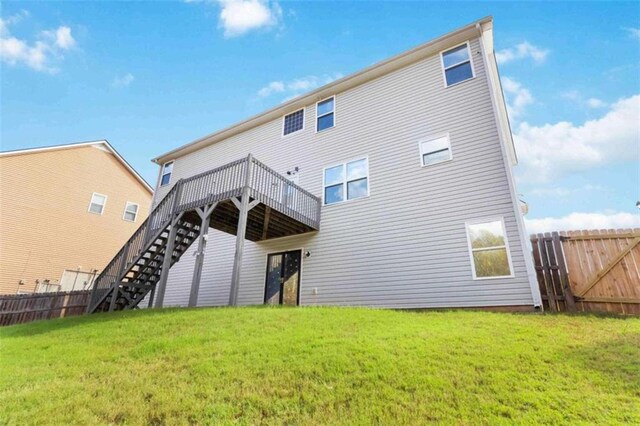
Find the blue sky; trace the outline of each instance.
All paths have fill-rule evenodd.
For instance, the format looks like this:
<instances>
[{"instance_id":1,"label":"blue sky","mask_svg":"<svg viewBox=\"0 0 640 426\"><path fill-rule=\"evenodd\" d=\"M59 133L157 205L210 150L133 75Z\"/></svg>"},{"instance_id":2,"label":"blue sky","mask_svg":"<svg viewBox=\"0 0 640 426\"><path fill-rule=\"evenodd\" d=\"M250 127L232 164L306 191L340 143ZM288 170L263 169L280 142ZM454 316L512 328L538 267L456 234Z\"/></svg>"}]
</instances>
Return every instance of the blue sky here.
<instances>
[{"instance_id":1,"label":"blue sky","mask_svg":"<svg viewBox=\"0 0 640 426\"><path fill-rule=\"evenodd\" d=\"M1 150L6 150L107 138L148 181L155 184L157 170L150 158L232 124L301 93L410 48L489 14L495 18L495 43L520 163L516 170L519 191L531 207L527 219L530 230L640 226L640 211L634 205L640 198L640 3L458 2L276 2L225 0L180 2L3 2L1 13Z\"/></svg>"}]
</instances>

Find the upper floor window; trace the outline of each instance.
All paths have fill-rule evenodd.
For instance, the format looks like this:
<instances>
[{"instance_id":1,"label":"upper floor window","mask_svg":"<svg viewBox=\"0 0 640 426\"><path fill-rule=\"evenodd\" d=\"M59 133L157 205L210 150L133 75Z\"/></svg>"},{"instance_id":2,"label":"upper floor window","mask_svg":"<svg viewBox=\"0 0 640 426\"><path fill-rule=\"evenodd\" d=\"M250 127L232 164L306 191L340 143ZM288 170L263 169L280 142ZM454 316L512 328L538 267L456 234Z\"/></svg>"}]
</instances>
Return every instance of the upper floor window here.
<instances>
[{"instance_id":1,"label":"upper floor window","mask_svg":"<svg viewBox=\"0 0 640 426\"><path fill-rule=\"evenodd\" d=\"M446 86L450 86L464 81L474 77L469 46L468 42L442 53L441 54L446 83Z\"/></svg>"},{"instance_id":2,"label":"upper floor window","mask_svg":"<svg viewBox=\"0 0 640 426\"><path fill-rule=\"evenodd\" d=\"M137 215L139 207L139 205L135 203L131 202L127 202L125 206L124 214L123 215L123 219L127 221L135 222Z\"/></svg>"},{"instance_id":3,"label":"upper floor window","mask_svg":"<svg viewBox=\"0 0 640 426\"><path fill-rule=\"evenodd\" d=\"M428 138L420 140L420 147L421 161L423 166L434 164L452 159L452 156L450 142L448 134L435 138Z\"/></svg>"},{"instance_id":4,"label":"upper floor window","mask_svg":"<svg viewBox=\"0 0 640 426\"><path fill-rule=\"evenodd\" d=\"M283 135L285 136L300 130L304 130L304 108L289 114L284 117L283 128Z\"/></svg>"},{"instance_id":5,"label":"upper floor window","mask_svg":"<svg viewBox=\"0 0 640 426\"><path fill-rule=\"evenodd\" d=\"M324 190L324 205L332 204L354 199L366 197L369 193L368 178L368 158L363 158L324 169L324 180L323 184Z\"/></svg>"},{"instance_id":6,"label":"upper floor window","mask_svg":"<svg viewBox=\"0 0 640 426\"><path fill-rule=\"evenodd\" d=\"M335 103L335 99L336 98L332 97L325 100L318 102L316 106L316 131L318 132L323 130L334 126Z\"/></svg>"},{"instance_id":7,"label":"upper floor window","mask_svg":"<svg viewBox=\"0 0 640 426\"><path fill-rule=\"evenodd\" d=\"M94 192L92 195L88 211L94 213L102 215L107 201L107 196L102 194L96 193Z\"/></svg>"},{"instance_id":8,"label":"upper floor window","mask_svg":"<svg viewBox=\"0 0 640 426\"><path fill-rule=\"evenodd\" d=\"M512 276L512 269L505 229L503 219L499 218L494 220L470 222L466 224L467 234L469 249L471 255L473 275L474 279L508 277Z\"/></svg>"},{"instance_id":9,"label":"upper floor window","mask_svg":"<svg viewBox=\"0 0 640 426\"><path fill-rule=\"evenodd\" d=\"M160 186L164 186L170 183L173 166L173 162L168 162L163 165Z\"/></svg>"}]
</instances>

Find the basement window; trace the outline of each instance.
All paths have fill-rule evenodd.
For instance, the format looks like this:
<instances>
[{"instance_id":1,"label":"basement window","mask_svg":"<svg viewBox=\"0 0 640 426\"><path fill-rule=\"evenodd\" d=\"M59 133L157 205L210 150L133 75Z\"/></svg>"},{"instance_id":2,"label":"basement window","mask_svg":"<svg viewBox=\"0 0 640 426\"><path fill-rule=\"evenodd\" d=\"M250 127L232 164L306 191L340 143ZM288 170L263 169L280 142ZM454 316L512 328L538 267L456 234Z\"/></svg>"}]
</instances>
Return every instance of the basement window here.
<instances>
[{"instance_id":1,"label":"basement window","mask_svg":"<svg viewBox=\"0 0 640 426\"><path fill-rule=\"evenodd\" d=\"M304 108L292 113L285 116L283 122L283 137L290 134L304 129Z\"/></svg>"},{"instance_id":2,"label":"basement window","mask_svg":"<svg viewBox=\"0 0 640 426\"><path fill-rule=\"evenodd\" d=\"M422 166L426 166L450 160L452 159L451 147L448 133L442 136L433 138L426 138L419 141L419 145L421 158Z\"/></svg>"},{"instance_id":3,"label":"basement window","mask_svg":"<svg viewBox=\"0 0 640 426\"><path fill-rule=\"evenodd\" d=\"M316 106L316 133L326 129L334 127L335 123L334 119L335 109L335 99L336 98L332 97L325 100L318 102Z\"/></svg>"},{"instance_id":4,"label":"basement window","mask_svg":"<svg viewBox=\"0 0 640 426\"><path fill-rule=\"evenodd\" d=\"M324 169L324 179L323 183L324 189L323 193L325 205L338 203L344 201L367 197L369 195L368 174L368 160L366 157L356 160Z\"/></svg>"},{"instance_id":5,"label":"basement window","mask_svg":"<svg viewBox=\"0 0 640 426\"><path fill-rule=\"evenodd\" d=\"M445 86L448 87L465 81L474 77L473 69L471 61L470 49L468 42L447 51L441 53L442 64L445 77Z\"/></svg>"},{"instance_id":6,"label":"basement window","mask_svg":"<svg viewBox=\"0 0 640 426\"><path fill-rule=\"evenodd\" d=\"M171 179L172 172L173 166L173 161L166 163L163 165L161 179L160 186L164 186L169 184Z\"/></svg>"},{"instance_id":7,"label":"basement window","mask_svg":"<svg viewBox=\"0 0 640 426\"><path fill-rule=\"evenodd\" d=\"M135 203L131 202L126 202L126 204L123 216L123 220L134 222L136 221L139 205Z\"/></svg>"},{"instance_id":8,"label":"basement window","mask_svg":"<svg viewBox=\"0 0 640 426\"><path fill-rule=\"evenodd\" d=\"M496 219L470 222L466 222L466 228L473 275L474 279L504 278L513 276L512 266L503 218Z\"/></svg>"},{"instance_id":9,"label":"basement window","mask_svg":"<svg viewBox=\"0 0 640 426\"><path fill-rule=\"evenodd\" d=\"M96 193L94 192L92 195L88 211L97 214L102 215L107 201L107 196L102 194Z\"/></svg>"}]
</instances>

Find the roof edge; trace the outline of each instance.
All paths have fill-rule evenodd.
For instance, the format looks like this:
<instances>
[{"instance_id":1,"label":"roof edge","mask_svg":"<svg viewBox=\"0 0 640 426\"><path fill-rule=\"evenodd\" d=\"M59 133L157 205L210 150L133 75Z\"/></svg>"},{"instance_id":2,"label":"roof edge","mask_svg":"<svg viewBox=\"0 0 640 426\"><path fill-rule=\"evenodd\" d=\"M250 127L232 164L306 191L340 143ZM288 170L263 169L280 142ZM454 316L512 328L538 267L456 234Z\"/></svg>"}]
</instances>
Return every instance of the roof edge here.
<instances>
[{"instance_id":1,"label":"roof edge","mask_svg":"<svg viewBox=\"0 0 640 426\"><path fill-rule=\"evenodd\" d=\"M88 141L65 144L12 150L0 152L0 157L6 157L43 152L67 149L72 149L87 146L104 145L125 167L143 186L152 196L154 192L153 188L119 153L106 139L100 139L98 140Z\"/></svg>"},{"instance_id":2,"label":"roof edge","mask_svg":"<svg viewBox=\"0 0 640 426\"><path fill-rule=\"evenodd\" d=\"M152 159L154 163L161 164L192 152L258 126L287 113L332 95L360 85L410 64L439 51L443 44L456 42L456 37L463 38L469 35L479 36L477 29L479 25L493 22L492 16L487 16L406 51L337 80L316 89L223 129L178 147Z\"/></svg>"}]
</instances>

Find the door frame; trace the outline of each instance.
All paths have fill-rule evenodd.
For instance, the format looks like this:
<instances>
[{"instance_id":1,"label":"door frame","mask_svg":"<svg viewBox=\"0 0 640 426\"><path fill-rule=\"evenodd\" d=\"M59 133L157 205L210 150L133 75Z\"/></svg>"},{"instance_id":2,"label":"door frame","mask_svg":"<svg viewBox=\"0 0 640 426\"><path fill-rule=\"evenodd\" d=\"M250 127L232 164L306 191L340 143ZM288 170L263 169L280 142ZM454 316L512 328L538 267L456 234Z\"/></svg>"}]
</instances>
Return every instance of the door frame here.
<instances>
[{"instance_id":1,"label":"door frame","mask_svg":"<svg viewBox=\"0 0 640 426\"><path fill-rule=\"evenodd\" d=\"M297 287L297 302L296 306L301 306L301 284L303 264L304 252L304 248L294 248L290 249L272 252L267 252L265 261L263 295L263 304L266 304L267 287L268 283L267 283L269 267L269 257L277 255L283 255L287 253L296 252L300 252L300 261L298 278ZM279 304L282 305L282 299L283 295L281 291ZM283 258L282 268L284 268L285 263Z\"/></svg>"}]
</instances>

